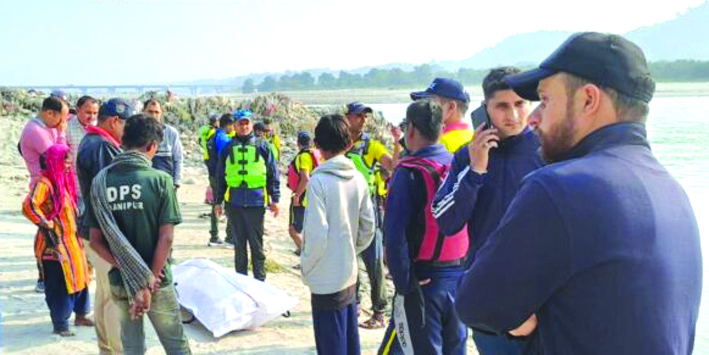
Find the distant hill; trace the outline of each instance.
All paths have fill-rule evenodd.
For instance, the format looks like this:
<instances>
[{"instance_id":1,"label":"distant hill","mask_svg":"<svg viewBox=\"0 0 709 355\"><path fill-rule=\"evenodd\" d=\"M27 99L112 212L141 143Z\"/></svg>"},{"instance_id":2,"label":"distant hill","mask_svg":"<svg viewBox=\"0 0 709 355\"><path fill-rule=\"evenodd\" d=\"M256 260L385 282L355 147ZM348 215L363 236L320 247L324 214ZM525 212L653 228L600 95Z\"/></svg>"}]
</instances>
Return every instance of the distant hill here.
<instances>
[{"instance_id":1,"label":"distant hill","mask_svg":"<svg viewBox=\"0 0 709 355\"><path fill-rule=\"evenodd\" d=\"M705 61L709 60L709 9L709 1L697 7L688 9L684 14L680 14L674 19L661 23L636 29L623 35L636 43L642 48L650 61L696 60ZM540 31L515 35L506 38L496 45L482 50L470 57L459 61L446 60L428 63L438 69L443 69L455 73L459 68L484 69L502 65L531 66L536 65L545 58L566 39L570 36L573 32L555 31ZM291 75L297 72L288 71L283 73L260 73L224 79L214 79L194 81L184 84L231 84L240 85L249 77L257 84L268 76L277 78L283 75ZM363 67L345 71L351 74L365 74L372 69L388 70L395 68L410 71L420 64L404 63L390 63L384 65ZM329 73L337 76L340 71L326 68L304 70L316 78L323 73Z\"/></svg>"},{"instance_id":2,"label":"distant hill","mask_svg":"<svg viewBox=\"0 0 709 355\"><path fill-rule=\"evenodd\" d=\"M684 59L699 60L709 60L709 42L707 38L709 34L709 1L699 6L688 10L683 14L672 20L651 26L642 27L627 33L627 37L641 46L650 61L667 61Z\"/></svg>"},{"instance_id":3,"label":"distant hill","mask_svg":"<svg viewBox=\"0 0 709 355\"><path fill-rule=\"evenodd\" d=\"M709 1L699 6L688 10L674 19L669 21L636 29L623 35L641 47L650 61L696 60L709 60L709 42L706 38L709 34ZM513 65L522 66L539 63L572 34L572 32L552 31L540 31L511 36L494 46L482 50L471 57L457 62L453 61L446 61L438 63L448 70L453 71L461 68L485 69L502 65Z\"/></svg>"},{"instance_id":4,"label":"distant hill","mask_svg":"<svg viewBox=\"0 0 709 355\"><path fill-rule=\"evenodd\" d=\"M540 32L526 33L508 37L498 44L493 47L486 48L469 58L456 62L450 61L438 63L447 70L452 71L456 71L460 68L485 69L505 65L525 66L538 64L545 58L567 38L572 34L572 32L554 31L538 31Z\"/></svg>"}]
</instances>

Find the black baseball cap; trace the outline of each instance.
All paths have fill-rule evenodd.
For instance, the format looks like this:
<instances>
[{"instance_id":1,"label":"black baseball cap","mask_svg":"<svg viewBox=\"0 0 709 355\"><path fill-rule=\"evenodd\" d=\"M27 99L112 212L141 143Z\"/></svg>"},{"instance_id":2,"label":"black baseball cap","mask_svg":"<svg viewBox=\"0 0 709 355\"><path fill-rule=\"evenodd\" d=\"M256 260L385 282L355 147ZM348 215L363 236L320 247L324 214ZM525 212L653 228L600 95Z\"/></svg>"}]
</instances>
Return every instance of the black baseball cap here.
<instances>
[{"instance_id":1,"label":"black baseball cap","mask_svg":"<svg viewBox=\"0 0 709 355\"><path fill-rule=\"evenodd\" d=\"M540 81L557 73L564 72L583 78L601 86L611 88L630 97L646 102L651 102L655 89L655 84L651 75L648 63L641 48L632 42L619 35L593 32L575 33L569 38L535 69L506 77L502 80L509 85L519 96L527 100L538 101L537 87Z\"/></svg>"},{"instance_id":2,"label":"black baseball cap","mask_svg":"<svg viewBox=\"0 0 709 355\"><path fill-rule=\"evenodd\" d=\"M361 103L362 102L354 101L356 102L352 102L347 105L346 115L355 114L355 115L360 114L364 112L373 113L373 109L369 107Z\"/></svg>"},{"instance_id":3,"label":"black baseball cap","mask_svg":"<svg viewBox=\"0 0 709 355\"><path fill-rule=\"evenodd\" d=\"M120 98L113 98L103 103L100 107L98 115L100 117L105 117L118 116L121 120L126 120L134 114L134 111L131 105L130 105L124 100Z\"/></svg>"},{"instance_id":4,"label":"black baseball cap","mask_svg":"<svg viewBox=\"0 0 709 355\"><path fill-rule=\"evenodd\" d=\"M454 100L467 102L471 101L469 95L464 89L464 86L459 82L453 79L443 78L435 78L433 81L425 91L414 92L410 93L411 99L415 101L424 98L428 98L434 95Z\"/></svg>"}]
</instances>

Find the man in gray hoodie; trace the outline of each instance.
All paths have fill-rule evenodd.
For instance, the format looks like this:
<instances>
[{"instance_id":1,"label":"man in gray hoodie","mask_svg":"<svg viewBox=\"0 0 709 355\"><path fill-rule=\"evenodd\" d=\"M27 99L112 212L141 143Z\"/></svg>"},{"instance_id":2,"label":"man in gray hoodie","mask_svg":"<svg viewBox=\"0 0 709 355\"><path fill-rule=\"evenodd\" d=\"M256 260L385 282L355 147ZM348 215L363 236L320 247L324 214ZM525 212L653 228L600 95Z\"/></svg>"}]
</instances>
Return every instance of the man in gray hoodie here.
<instances>
[{"instance_id":1,"label":"man in gray hoodie","mask_svg":"<svg viewBox=\"0 0 709 355\"><path fill-rule=\"evenodd\" d=\"M375 227L374 214L367 183L351 161L343 155L352 146L348 123L341 114L323 116L315 129L315 143L325 160L312 174L306 195L308 202L305 214L303 234L303 248L301 254L301 270L304 283L310 288L314 330L318 354L342 354L347 355L360 354L356 298L357 266L357 255L367 248L373 239Z\"/></svg>"}]
</instances>

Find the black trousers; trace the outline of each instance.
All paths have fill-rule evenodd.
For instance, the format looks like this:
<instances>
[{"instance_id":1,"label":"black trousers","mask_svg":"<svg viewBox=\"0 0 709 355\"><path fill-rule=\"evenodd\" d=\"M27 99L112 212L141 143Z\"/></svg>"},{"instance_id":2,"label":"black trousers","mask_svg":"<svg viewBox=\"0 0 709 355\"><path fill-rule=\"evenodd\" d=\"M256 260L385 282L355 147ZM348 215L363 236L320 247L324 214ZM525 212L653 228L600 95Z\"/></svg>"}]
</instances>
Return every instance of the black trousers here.
<instances>
[{"instance_id":1,"label":"black trousers","mask_svg":"<svg viewBox=\"0 0 709 355\"><path fill-rule=\"evenodd\" d=\"M364 263L365 267L370 283L370 295L373 313L383 313L387 305L387 298L384 272L383 245L383 227L380 211L375 204L375 221L376 225L375 236L371 243L360 255L360 257ZM361 298L360 291L360 286L363 281L362 273L358 273L357 294L357 301L358 305Z\"/></svg>"},{"instance_id":2,"label":"black trousers","mask_svg":"<svg viewBox=\"0 0 709 355\"><path fill-rule=\"evenodd\" d=\"M214 210L214 205L211 206L210 221L210 242L215 242L219 240L219 220ZM226 234L225 241L234 244L233 235L231 229L231 224L227 222L226 230ZM214 178L210 176L209 180L213 193L216 193L216 182Z\"/></svg>"},{"instance_id":3,"label":"black trousers","mask_svg":"<svg viewBox=\"0 0 709 355\"><path fill-rule=\"evenodd\" d=\"M228 223L231 224L231 229L235 243L235 264L237 273L248 275L248 262L247 243L251 253L254 278L262 281L266 279L265 260L266 259L263 248L263 239L265 207L237 207L227 206L228 219Z\"/></svg>"}]
</instances>

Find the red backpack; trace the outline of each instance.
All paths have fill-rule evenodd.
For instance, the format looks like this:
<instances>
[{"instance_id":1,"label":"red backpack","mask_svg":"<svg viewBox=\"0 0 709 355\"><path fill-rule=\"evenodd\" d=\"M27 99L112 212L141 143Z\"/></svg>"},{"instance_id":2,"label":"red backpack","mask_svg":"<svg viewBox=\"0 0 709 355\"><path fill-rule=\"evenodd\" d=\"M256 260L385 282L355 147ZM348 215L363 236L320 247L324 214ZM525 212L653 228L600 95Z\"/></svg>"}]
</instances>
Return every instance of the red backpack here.
<instances>
[{"instance_id":1,"label":"red backpack","mask_svg":"<svg viewBox=\"0 0 709 355\"><path fill-rule=\"evenodd\" d=\"M296 168L296 161L300 156L302 154L306 153L310 154L313 162L313 169L319 166L320 162L320 155L318 151L309 148L300 151L294 158L291 162L288 167L288 174L287 187L291 190L295 192L300 182L300 172Z\"/></svg>"},{"instance_id":2,"label":"red backpack","mask_svg":"<svg viewBox=\"0 0 709 355\"><path fill-rule=\"evenodd\" d=\"M440 185L449 171L449 166L440 163L430 159L415 157L406 157L399 161L398 166L414 170L419 171L422 177L426 187L426 202L424 214L424 222L423 235L420 241L420 246L413 246L415 250L418 247L418 251L415 256L414 262L435 263L451 263L460 261L465 258L468 252L469 244L468 231L467 224L458 232L453 235L447 236L442 234L439 230L437 222L432 213L432 204L436 193Z\"/></svg>"}]
</instances>

